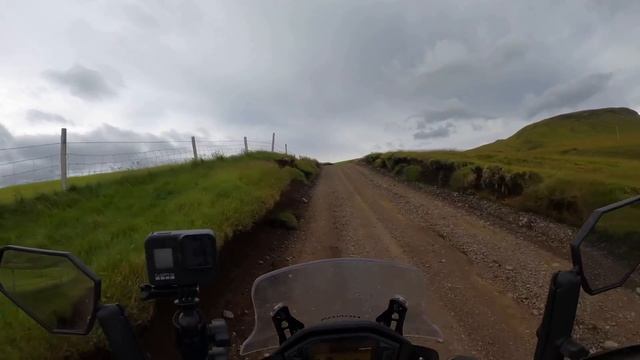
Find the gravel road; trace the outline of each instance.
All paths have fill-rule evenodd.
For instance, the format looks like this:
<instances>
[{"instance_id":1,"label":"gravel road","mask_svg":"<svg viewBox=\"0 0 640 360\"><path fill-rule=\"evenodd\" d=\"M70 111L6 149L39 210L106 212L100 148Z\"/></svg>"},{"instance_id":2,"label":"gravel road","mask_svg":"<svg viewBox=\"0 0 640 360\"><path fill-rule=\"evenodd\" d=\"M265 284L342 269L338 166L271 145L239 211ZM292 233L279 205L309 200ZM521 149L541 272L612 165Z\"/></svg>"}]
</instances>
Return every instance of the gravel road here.
<instances>
[{"instance_id":1,"label":"gravel road","mask_svg":"<svg viewBox=\"0 0 640 360\"><path fill-rule=\"evenodd\" d=\"M437 189L406 184L359 164L349 163L325 167L305 206L299 230L286 234L265 258L270 268L330 257L363 257L389 259L419 267L426 275L431 320L441 328L445 338L444 343L426 343L441 352L443 358L456 354L474 355L482 359L531 359L535 345L535 331L540 321L550 277L554 272L571 268L566 245L574 230L532 215L522 213L469 196L463 196ZM627 288L595 297L582 296L576 332L578 338L594 350L612 341L619 344L633 343L639 338L638 319L640 312L640 297ZM229 323L235 330L235 346L249 333L253 319L248 302L234 302L235 318ZM244 279L230 286L224 297L228 299L249 294L250 282Z\"/></svg>"}]
</instances>

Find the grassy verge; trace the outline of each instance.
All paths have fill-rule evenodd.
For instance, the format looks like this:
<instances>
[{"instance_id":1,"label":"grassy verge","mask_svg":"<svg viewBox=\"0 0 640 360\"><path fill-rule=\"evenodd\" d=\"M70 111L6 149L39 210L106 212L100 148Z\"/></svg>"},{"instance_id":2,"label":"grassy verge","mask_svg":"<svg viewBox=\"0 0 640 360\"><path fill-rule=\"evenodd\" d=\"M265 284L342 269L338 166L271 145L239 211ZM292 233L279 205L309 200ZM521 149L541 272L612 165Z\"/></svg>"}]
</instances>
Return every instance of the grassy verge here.
<instances>
[{"instance_id":1,"label":"grassy verge","mask_svg":"<svg viewBox=\"0 0 640 360\"><path fill-rule=\"evenodd\" d=\"M640 193L640 117L634 111L627 109L600 109L561 115L527 126L510 138L467 151L406 151L370 154L363 159L372 166L389 171L409 181L417 181L494 198L517 208L538 213L574 225L579 225L593 209Z\"/></svg>"},{"instance_id":2,"label":"grassy verge","mask_svg":"<svg viewBox=\"0 0 640 360\"><path fill-rule=\"evenodd\" d=\"M248 229L271 208L291 181L298 180L304 181L317 172L316 162L309 159L295 159L283 167L276 162L282 155L267 153L252 153L248 155L118 174L102 175L89 179L72 180L73 187L65 193L50 191L50 185L37 184L0 190L0 198L9 199L0 204L0 245L10 244L72 251L103 278L103 302L119 302L126 306L134 322L143 322L151 315L151 305L139 302L138 285L145 281L143 240L150 231L192 228L213 228L216 232L219 245L231 238L234 233ZM71 358L103 341L99 333L87 338L60 337L50 336L2 297L0 301L0 346L3 350L2 358L13 359L64 357Z\"/></svg>"}]
</instances>

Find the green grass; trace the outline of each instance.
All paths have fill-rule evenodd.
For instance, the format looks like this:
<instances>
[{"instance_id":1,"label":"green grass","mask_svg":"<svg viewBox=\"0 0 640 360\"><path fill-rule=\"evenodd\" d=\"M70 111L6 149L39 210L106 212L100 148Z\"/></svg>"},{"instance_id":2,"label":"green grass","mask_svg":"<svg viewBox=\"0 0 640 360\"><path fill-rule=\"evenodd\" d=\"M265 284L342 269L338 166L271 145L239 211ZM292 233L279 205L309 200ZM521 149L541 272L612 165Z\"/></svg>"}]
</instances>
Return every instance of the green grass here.
<instances>
[{"instance_id":1,"label":"green grass","mask_svg":"<svg viewBox=\"0 0 640 360\"><path fill-rule=\"evenodd\" d=\"M22 199L29 199L41 194L52 193L61 189L61 185L59 180L53 180L27 184L9 186L11 187L0 188L0 204L7 204ZM123 176L129 176L133 173L146 173L150 171L160 171L165 168L171 168L172 165L163 166L149 169L145 169L90 175L86 176L72 177L68 179L69 186L73 187L82 186L99 182L104 182L117 179Z\"/></svg>"},{"instance_id":2,"label":"green grass","mask_svg":"<svg viewBox=\"0 0 640 360\"><path fill-rule=\"evenodd\" d=\"M56 182L20 186L2 189L0 195L4 200L0 205L0 245L9 244L70 251L80 258L103 279L102 299L105 303L116 302L125 305L135 323L147 320L151 314L151 304L139 302L138 286L145 281L143 241L151 231L194 228L213 228L220 246L237 232L248 229L274 205L290 182L294 180L306 181L305 173L313 170L310 160L296 160L295 166L279 167L274 160L283 156L267 153L251 153L247 155L124 173L102 175L72 179L73 188L66 192L58 192ZM99 334L86 338L50 336L1 296L0 301L0 346L3 350L3 359L65 357L71 358L103 341ZM297 169L299 161L305 170Z\"/></svg>"},{"instance_id":3,"label":"green grass","mask_svg":"<svg viewBox=\"0 0 640 360\"><path fill-rule=\"evenodd\" d=\"M495 196L507 203L518 208L543 214L574 225L579 225L594 208L640 193L640 116L632 110L624 108L609 108L583 111L555 116L525 127L509 138L466 151L407 151L368 155L365 159L375 166L392 171L401 164L421 165L423 172L420 177L423 181L464 191L468 190Z\"/></svg>"},{"instance_id":4,"label":"green grass","mask_svg":"<svg viewBox=\"0 0 640 360\"><path fill-rule=\"evenodd\" d=\"M318 173L320 169L318 162L314 159L306 157L300 157L295 160L296 166L299 170L303 172L307 178L311 178L315 177Z\"/></svg>"}]
</instances>

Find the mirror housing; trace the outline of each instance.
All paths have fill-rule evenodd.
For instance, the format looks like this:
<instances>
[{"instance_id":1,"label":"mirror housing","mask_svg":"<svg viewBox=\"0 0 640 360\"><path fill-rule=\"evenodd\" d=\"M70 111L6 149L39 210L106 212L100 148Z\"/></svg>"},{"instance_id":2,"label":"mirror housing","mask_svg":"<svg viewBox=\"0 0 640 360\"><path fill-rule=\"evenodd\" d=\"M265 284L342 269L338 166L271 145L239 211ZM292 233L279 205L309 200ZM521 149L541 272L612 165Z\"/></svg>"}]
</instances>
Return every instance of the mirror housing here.
<instances>
[{"instance_id":1,"label":"mirror housing","mask_svg":"<svg viewBox=\"0 0 640 360\"><path fill-rule=\"evenodd\" d=\"M589 276L585 272L584 257L581 250L581 246L585 243L589 236L596 232L596 227L604 216L620 209L635 205L640 205L640 196L637 196L608 205L595 210L594 211L580 229L576 237L572 242L570 247L571 251L572 260L574 268L578 271L582 279L582 287L584 291L591 295L595 295L621 286L628 280L640 263L640 259L636 262L634 266L619 279L605 286L598 287L594 286L593 281L589 281ZM637 244L638 248L640 248L640 244ZM640 223L640 218L637 222Z\"/></svg>"},{"instance_id":2,"label":"mirror housing","mask_svg":"<svg viewBox=\"0 0 640 360\"><path fill-rule=\"evenodd\" d=\"M95 320L101 293L101 279L75 256L68 252L39 249L8 245L0 248L0 292L40 325L49 332L54 334L85 335L92 330ZM29 300L45 298L41 308L34 307L35 303L31 303L21 296L20 292L40 292L39 297L29 296ZM63 299L56 299L53 293L57 289L66 290L64 294L69 296L78 295L75 302L67 303L63 300L73 300L73 298ZM29 272L17 274L21 279L16 277L16 270ZM84 286L73 288L80 282L84 282ZM61 311L67 313L64 317L60 316ZM11 281L11 286L7 283Z\"/></svg>"}]
</instances>

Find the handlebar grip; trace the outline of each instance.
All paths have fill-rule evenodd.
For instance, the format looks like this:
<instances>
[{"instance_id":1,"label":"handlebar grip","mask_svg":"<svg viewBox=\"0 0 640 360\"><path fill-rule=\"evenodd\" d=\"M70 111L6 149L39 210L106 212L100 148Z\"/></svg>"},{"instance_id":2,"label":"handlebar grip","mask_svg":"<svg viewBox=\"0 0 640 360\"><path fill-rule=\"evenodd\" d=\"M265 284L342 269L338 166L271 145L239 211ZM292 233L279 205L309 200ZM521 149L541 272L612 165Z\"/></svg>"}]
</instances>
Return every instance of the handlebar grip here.
<instances>
[{"instance_id":1,"label":"handlebar grip","mask_svg":"<svg viewBox=\"0 0 640 360\"><path fill-rule=\"evenodd\" d=\"M99 322L108 341L113 359L118 360L132 359L135 360L144 360L145 358L136 340L135 334L129 321L126 316L123 308L118 304L107 304L100 307L96 315Z\"/></svg>"}]
</instances>

